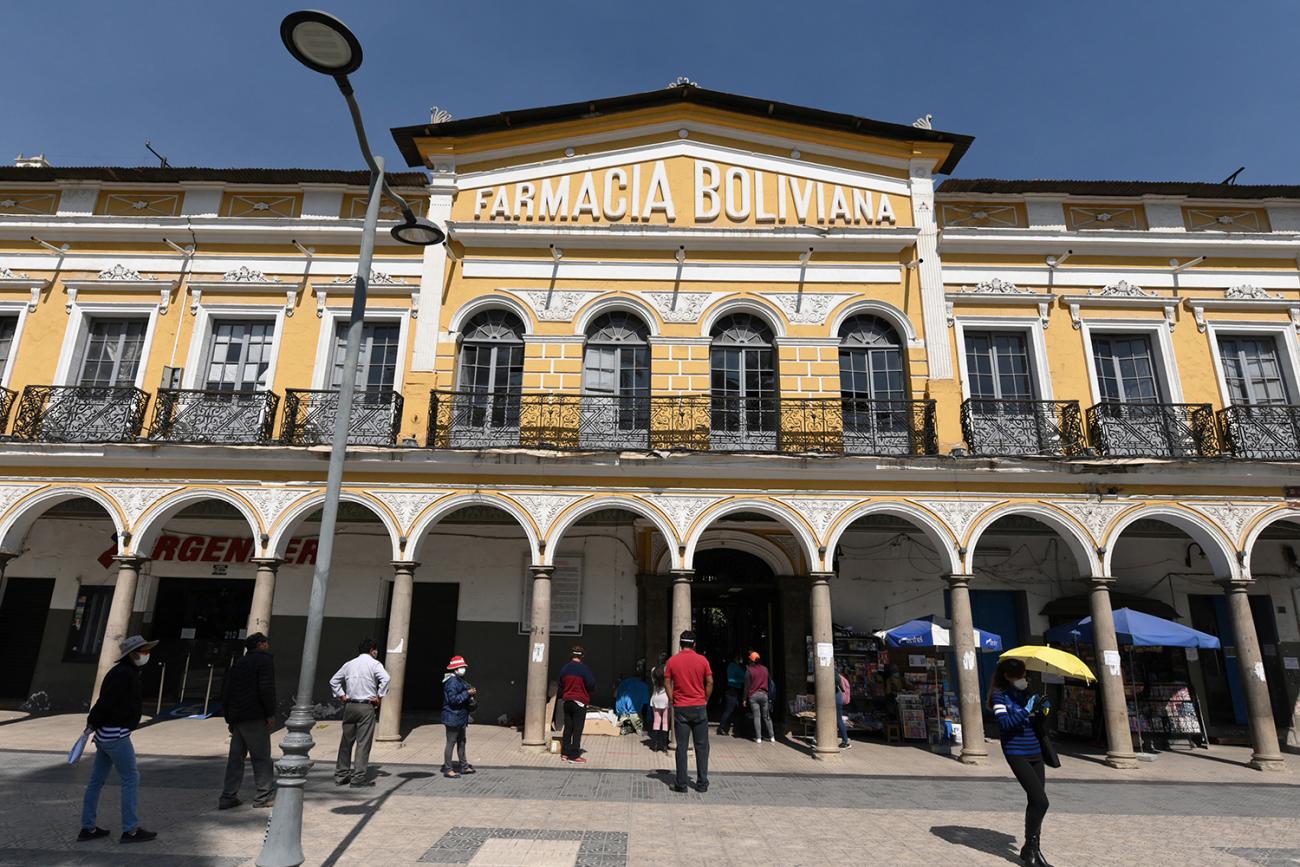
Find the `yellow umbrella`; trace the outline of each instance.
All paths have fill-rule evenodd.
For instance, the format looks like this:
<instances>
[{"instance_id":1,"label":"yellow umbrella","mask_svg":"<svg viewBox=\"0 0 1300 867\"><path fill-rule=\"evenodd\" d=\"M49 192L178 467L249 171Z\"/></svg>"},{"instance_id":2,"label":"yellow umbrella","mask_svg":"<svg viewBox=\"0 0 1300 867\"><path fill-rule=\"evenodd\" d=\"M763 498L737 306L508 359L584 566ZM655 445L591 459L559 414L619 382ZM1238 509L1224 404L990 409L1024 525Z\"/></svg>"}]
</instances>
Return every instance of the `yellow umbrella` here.
<instances>
[{"instance_id":1,"label":"yellow umbrella","mask_svg":"<svg viewBox=\"0 0 1300 867\"><path fill-rule=\"evenodd\" d=\"M1084 662L1071 653L1047 646L1027 645L1005 651L998 659L1017 659L1023 661L1028 670L1050 673L1068 677L1079 678L1089 682L1095 681L1096 677Z\"/></svg>"}]
</instances>

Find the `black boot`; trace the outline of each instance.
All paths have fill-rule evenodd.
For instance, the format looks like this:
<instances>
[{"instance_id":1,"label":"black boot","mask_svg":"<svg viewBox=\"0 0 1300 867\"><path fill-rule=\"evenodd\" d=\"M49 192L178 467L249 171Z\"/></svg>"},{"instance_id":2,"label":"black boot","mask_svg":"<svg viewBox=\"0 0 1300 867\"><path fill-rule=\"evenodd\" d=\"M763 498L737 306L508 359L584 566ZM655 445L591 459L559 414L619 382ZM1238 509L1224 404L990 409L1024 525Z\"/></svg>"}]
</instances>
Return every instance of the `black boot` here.
<instances>
[{"instance_id":1,"label":"black boot","mask_svg":"<svg viewBox=\"0 0 1300 867\"><path fill-rule=\"evenodd\" d=\"M1039 849L1039 838L1036 836L1028 836L1025 843L1018 856L1025 867L1051 867L1042 859Z\"/></svg>"}]
</instances>

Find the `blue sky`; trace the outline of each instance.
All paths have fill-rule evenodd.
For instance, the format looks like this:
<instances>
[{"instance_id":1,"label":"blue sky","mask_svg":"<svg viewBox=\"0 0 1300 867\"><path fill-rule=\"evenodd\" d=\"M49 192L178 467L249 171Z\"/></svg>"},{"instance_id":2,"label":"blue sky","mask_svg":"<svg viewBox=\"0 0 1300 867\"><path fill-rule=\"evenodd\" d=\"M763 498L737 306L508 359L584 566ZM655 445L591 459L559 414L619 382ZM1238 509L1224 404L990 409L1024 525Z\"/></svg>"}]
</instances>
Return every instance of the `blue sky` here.
<instances>
[{"instance_id":1,"label":"blue sky","mask_svg":"<svg viewBox=\"0 0 1300 867\"><path fill-rule=\"evenodd\" d=\"M930 112L937 128L974 135L977 142L954 174L961 177L1166 179L1218 181L1243 164L1241 183L1300 183L1298 88L1300 81L1300 4L1294 0L1022 2L931 0L812 2L494 2L490 0L314 0L349 23L366 47L366 62L354 77L372 139L393 166L402 164L387 128L424 122L435 103L462 117L652 89L684 74L706 87L905 123ZM7 2L4 7L5 50L0 53L0 156L42 151L57 165L156 165L142 143L149 138L175 165L359 167L343 103L329 81L296 65L278 41L279 19L302 4L273 2Z\"/></svg>"}]
</instances>

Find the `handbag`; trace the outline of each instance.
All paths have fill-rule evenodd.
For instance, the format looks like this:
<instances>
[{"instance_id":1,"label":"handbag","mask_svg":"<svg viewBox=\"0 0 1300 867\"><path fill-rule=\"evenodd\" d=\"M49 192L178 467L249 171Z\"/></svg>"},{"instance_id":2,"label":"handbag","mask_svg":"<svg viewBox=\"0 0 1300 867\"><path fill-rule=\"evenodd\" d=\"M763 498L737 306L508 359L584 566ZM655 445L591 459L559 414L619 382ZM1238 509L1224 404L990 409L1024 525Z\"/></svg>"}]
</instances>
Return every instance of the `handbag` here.
<instances>
[{"instance_id":1,"label":"handbag","mask_svg":"<svg viewBox=\"0 0 1300 867\"><path fill-rule=\"evenodd\" d=\"M1046 714L1038 713L1033 715L1033 726L1039 742L1043 761L1047 767L1060 768L1061 763L1055 746L1048 731Z\"/></svg>"},{"instance_id":2,"label":"handbag","mask_svg":"<svg viewBox=\"0 0 1300 867\"><path fill-rule=\"evenodd\" d=\"M476 695L472 694L468 696L466 708L467 711L472 712L476 710L478 704ZM472 685L467 681L463 681L467 689L471 689Z\"/></svg>"}]
</instances>

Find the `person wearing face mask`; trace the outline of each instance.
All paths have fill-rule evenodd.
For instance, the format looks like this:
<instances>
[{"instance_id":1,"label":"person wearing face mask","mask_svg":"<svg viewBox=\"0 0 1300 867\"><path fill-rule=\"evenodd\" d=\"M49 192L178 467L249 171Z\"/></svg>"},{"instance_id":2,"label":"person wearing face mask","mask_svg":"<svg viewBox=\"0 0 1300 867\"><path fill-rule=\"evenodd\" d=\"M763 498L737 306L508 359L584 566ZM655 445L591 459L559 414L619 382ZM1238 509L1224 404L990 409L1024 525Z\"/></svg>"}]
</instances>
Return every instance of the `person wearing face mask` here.
<instances>
[{"instance_id":1,"label":"person wearing face mask","mask_svg":"<svg viewBox=\"0 0 1300 867\"><path fill-rule=\"evenodd\" d=\"M446 731L446 740L442 772L445 777L457 778L464 774L472 774L476 771L468 762L466 756L466 732L470 713L476 703L477 690L465 680L467 664L463 657L456 655L449 661L443 682L444 696L441 719ZM457 752L459 760L459 771L452 761L453 749Z\"/></svg>"},{"instance_id":2,"label":"person wearing face mask","mask_svg":"<svg viewBox=\"0 0 1300 867\"><path fill-rule=\"evenodd\" d=\"M1045 769L1040 742L1034 726L1034 716L1042 712L1038 695L1030 694L1026 668L1022 660L1004 659L997 664L991 683L987 702L998 723L1003 753L1013 773L1027 795L1027 805L1025 817L1025 842L1019 854L1020 860L1028 867L1051 867L1042 855L1040 849L1041 826L1049 805L1045 790Z\"/></svg>"},{"instance_id":3,"label":"person wearing face mask","mask_svg":"<svg viewBox=\"0 0 1300 867\"><path fill-rule=\"evenodd\" d=\"M135 634L119 642L121 658L104 677L98 699L88 714L87 729L92 730L97 752L90 780L85 791L78 843L107 837L111 832L96 825L98 800L111 768L116 769L121 783L121 843L146 842L156 838L157 834L140 826L137 815L139 776L131 733L139 724L142 714L141 668L148 662L151 649L158 643Z\"/></svg>"}]
</instances>

